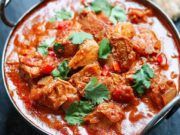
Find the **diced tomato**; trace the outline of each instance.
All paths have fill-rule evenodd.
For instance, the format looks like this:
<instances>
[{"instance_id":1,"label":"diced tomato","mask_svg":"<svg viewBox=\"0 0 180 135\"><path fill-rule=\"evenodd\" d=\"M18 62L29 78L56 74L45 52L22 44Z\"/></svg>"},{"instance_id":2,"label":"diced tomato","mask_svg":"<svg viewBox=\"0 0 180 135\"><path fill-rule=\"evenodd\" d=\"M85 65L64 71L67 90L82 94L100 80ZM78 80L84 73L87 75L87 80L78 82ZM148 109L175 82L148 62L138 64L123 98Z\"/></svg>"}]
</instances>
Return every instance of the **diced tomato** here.
<instances>
[{"instance_id":1,"label":"diced tomato","mask_svg":"<svg viewBox=\"0 0 180 135\"><path fill-rule=\"evenodd\" d=\"M60 22L57 27L58 30L62 31L68 29L71 24L71 23L67 21L62 21L64 22Z\"/></svg>"},{"instance_id":2,"label":"diced tomato","mask_svg":"<svg viewBox=\"0 0 180 135\"><path fill-rule=\"evenodd\" d=\"M167 59L164 53L162 53L157 56L157 60L158 64L162 66L166 66L167 64Z\"/></svg>"},{"instance_id":3,"label":"diced tomato","mask_svg":"<svg viewBox=\"0 0 180 135\"><path fill-rule=\"evenodd\" d=\"M134 101L135 97L132 89L130 86L121 86L121 88L113 91L112 96L113 100L121 102L125 102L125 103L129 102Z\"/></svg>"},{"instance_id":4,"label":"diced tomato","mask_svg":"<svg viewBox=\"0 0 180 135\"><path fill-rule=\"evenodd\" d=\"M81 0L82 5L87 5L86 0Z\"/></svg>"},{"instance_id":5,"label":"diced tomato","mask_svg":"<svg viewBox=\"0 0 180 135\"><path fill-rule=\"evenodd\" d=\"M163 60L162 55L159 55L157 58L158 65L159 64L161 64Z\"/></svg>"},{"instance_id":6,"label":"diced tomato","mask_svg":"<svg viewBox=\"0 0 180 135\"><path fill-rule=\"evenodd\" d=\"M100 73L104 76L108 76L110 73L110 68L106 65L105 64L102 70L102 73Z\"/></svg>"},{"instance_id":7,"label":"diced tomato","mask_svg":"<svg viewBox=\"0 0 180 135\"><path fill-rule=\"evenodd\" d=\"M56 55L54 51L50 51L49 50L48 55L52 57L56 57Z\"/></svg>"},{"instance_id":8,"label":"diced tomato","mask_svg":"<svg viewBox=\"0 0 180 135\"><path fill-rule=\"evenodd\" d=\"M122 95L122 91L120 90L115 90L114 92L113 90L112 98L113 96L113 100L118 101L120 100L120 96Z\"/></svg>"},{"instance_id":9,"label":"diced tomato","mask_svg":"<svg viewBox=\"0 0 180 135\"><path fill-rule=\"evenodd\" d=\"M119 72L120 72L120 67L117 61L113 61L113 65L114 71Z\"/></svg>"},{"instance_id":10,"label":"diced tomato","mask_svg":"<svg viewBox=\"0 0 180 135\"><path fill-rule=\"evenodd\" d=\"M47 65L49 64L45 65L44 65L41 70L41 73L46 74L50 74L54 68L54 66L52 65Z\"/></svg>"}]
</instances>

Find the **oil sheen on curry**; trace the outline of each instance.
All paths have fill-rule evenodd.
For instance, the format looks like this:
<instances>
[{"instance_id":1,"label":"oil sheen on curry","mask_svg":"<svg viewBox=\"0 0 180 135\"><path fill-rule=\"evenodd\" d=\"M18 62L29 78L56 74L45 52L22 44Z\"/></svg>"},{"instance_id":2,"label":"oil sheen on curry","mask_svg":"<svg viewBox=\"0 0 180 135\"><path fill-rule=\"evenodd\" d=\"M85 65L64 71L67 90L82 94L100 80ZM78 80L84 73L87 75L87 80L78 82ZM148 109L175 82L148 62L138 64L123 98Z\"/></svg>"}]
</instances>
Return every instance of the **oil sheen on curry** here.
<instances>
[{"instance_id":1,"label":"oil sheen on curry","mask_svg":"<svg viewBox=\"0 0 180 135\"><path fill-rule=\"evenodd\" d=\"M122 0L118 1L96 0L92 1L80 0L58 0L46 2L22 21L13 34L9 43L6 54L5 74L11 96L24 115L28 116L28 119L43 129L53 134L73 135L132 135L139 134L151 119L167 104L178 94L179 70L179 56L173 36L153 10L140 4L135 1L126 1Z\"/></svg>"}]
</instances>

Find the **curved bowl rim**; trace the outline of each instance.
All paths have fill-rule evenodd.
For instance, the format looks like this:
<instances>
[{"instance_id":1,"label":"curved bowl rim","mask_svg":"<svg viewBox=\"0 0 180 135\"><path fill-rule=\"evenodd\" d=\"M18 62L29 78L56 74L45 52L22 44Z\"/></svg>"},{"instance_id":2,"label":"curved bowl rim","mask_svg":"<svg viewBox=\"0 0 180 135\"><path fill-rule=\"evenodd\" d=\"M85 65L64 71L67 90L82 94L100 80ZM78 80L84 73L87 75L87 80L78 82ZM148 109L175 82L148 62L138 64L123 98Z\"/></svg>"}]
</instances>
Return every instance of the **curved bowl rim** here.
<instances>
[{"instance_id":1,"label":"curved bowl rim","mask_svg":"<svg viewBox=\"0 0 180 135\"><path fill-rule=\"evenodd\" d=\"M29 122L30 125L36 129L37 129L42 132L46 134L52 134L47 131L43 129L31 121L21 110L16 104L14 100L12 98L9 92L8 84L7 84L4 67L5 63L6 49L7 51L8 44L14 31L19 25L22 20L27 16L29 15L39 7L44 1L38 3L33 6L28 10L18 19L17 24L16 26L11 29L9 33L7 39L6 37L6 42L5 42L3 50L1 66L2 66L2 77L4 86L7 94L11 102L15 108L17 112L19 112L24 119ZM138 3L145 5L147 4L152 8L156 10L165 17L165 19L170 27L170 28L175 34L175 40L176 38L179 42L180 40L180 35L172 20L170 18L158 5L153 2L149 0L142 0ZM180 100L180 96L175 96L178 97L179 101ZM157 114L157 115L161 113L161 111ZM171 101L169 104L171 105ZM163 107L166 108L166 107L167 106ZM133 0L136 1L138 0ZM180 48L180 43L179 46ZM169 109L171 109L170 107Z\"/></svg>"}]
</instances>

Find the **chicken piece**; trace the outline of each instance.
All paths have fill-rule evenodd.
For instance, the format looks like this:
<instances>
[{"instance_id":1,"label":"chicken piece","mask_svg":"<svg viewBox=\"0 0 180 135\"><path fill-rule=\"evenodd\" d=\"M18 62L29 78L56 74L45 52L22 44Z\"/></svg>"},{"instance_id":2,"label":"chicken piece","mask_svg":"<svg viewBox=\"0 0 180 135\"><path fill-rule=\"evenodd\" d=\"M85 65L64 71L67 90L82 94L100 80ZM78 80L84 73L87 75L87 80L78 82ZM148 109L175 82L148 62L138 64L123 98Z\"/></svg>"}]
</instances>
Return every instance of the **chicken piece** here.
<instances>
[{"instance_id":1,"label":"chicken piece","mask_svg":"<svg viewBox=\"0 0 180 135\"><path fill-rule=\"evenodd\" d=\"M95 42L97 41L91 40L87 40L82 44L81 43L80 48L75 55L70 61L69 63L69 67L71 67L73 69L77 69L78 67L82 67L86 65L90 64L96 61L97 61L98 57L98 51L99 47L97 43Z\"/></svg>"},{"instance_id":2,"label":"chicken piece","mask_svg":"<svg viewBox=\"0 0 180 135\"><path fill-rule=\"evenodd\" d=\"M86 32L90 33L94 36L96 40L101 41L106 34L107 30L109 26L109 21L105 15L101 14L100 13L99 18L95 13L91 12L90 12L85 11L81 13L78 19L78 21L81 25L82 30Z\"/></svg>"},{"instance_id":3,"label":"chicken piece","mask_svg":"<svg viewBox=\"0 0 180 135\"><path fill-rule=\"evenodd\" d=\"M151 81L151 88L150 88L151 90L149 94L149 96L152 102L154 103L156 108L160 109L164 107L164 105L168 104L177 94L177 91L175 83L172 81L167 79L167 77L163 75L158 73Z\"/></svg>"},{"instance_id":4,"label":"chicken piece","mask_svg":"<svg viewBox=\"0 0 180 135\"><path fill-rule=\"evenodd\" d=\"M121 135L121 132L119 128L121 126L117 127L116 125L118 125L118 121L117 123L113 123L109 121L105 118L103 119L101 119L101 121L97 123L92 124L94 123L92 123L87 126L86 127L87 130L89 134L94 135L102 135L100 134L105 135Z\"/></svg>"},{"instance_id":5,"label":"chicken piece","mask_svg":"<svg viewBox=\"0 0 180 135\"><path fill-rule=\"evenodd\" d=\"M152 10L148 9L144 9L130 8L128 12L128 16L129 20L133 23L147 23L148 21L148 17L152 16L153 15Z\"/></svg>"},{"instance_id":6,"label":"chicken piece","mask_svg":"<svg viewBox=\"0 0 180 135\"><path fill-rule=\"evenodd\" d=\"M110 92L111 93L118 88L121 84L125 84L126 83L124 78L123 77L119 75L114 73L110 73L110 75L106 76L98 76L98 78L99 82L103 83L105 86L106 84L106 86Z\"/></svg>"},{"instance_id":7,"label":"chicken piece","mask_svg":"<svg viewBox=\"0 0 180 135\"><path fill-rule=\"evenodd\" d=\"M112 96L113 100L118 101L116 102L129 103L134 103L136 98L135 97L133 90L131 86L126 86L128 85L121 84L117 89L113 91Z\"/></svg>"},{"instance_id":8,"label":"chicken piece","mask_svg":"<svg viewBox=\"0 0 180 135\"><path fill-rule=\"evenodd\" d=\"M123 117L124 119L124 114L122 108L118 105L112 102L108 102L110 103L103 103L97 106L96 110L90 114L85 117L84 120L85 121L93 124L96 123L100 122L104 117L108 119L110 122L114 123L122 121Z\"/></svg>"},{"instance_id":9,"label":"chicken piece","mask_svg":"<svg viewBox=\"0 0 180 135\"><path fill-rule=\"evenodd\" d=\"M68 58L74 56L78 49L78 46L74 45L69 41L69 37L72 33L77 32L81 31L80 30L80 24L76 22L71 21L73 20L69 20L67 21L57 22L59 23L55 25L58 25L56 26L58 31L57 32L57 39L56 39L57 41L56 42L61 44L64 48L62 52L58 52L59 56L62 57Z\"/></svg>"},{"instance_id":10,"label":"chicken piece","mask_svg":"<svg viewBox=\"0 0 180 135\"><path fill-rule=\"evenodd\" d=\"M131 23L127 22L128 23L123 23L121 27L121 32L123 37L124 36L130 39L134 37L135 33L135 31L134 27Z\"/></svg>"},{"instance_id":11,"label":"chicken piece","mask_svg":"<svg viewBox=\"0 0 180 135\"><path fill-rule=\"evenodd\" d=\"M64 50L62 54L62 56L66 58L71 57L75 55L78 49L78 46L71 44L73 43L67 42L62 44L64 46Z\"/></svg>"},{"instance_id":12,"label":"chicken piece","mask_svg":"<svg viewBox=\"0 0 180 135\"><path fill-rule=\"evenodd\" d=\"M43 61L43 59L41 55L34 51L29 51L28 53L28 49L21 49L21 54L19 54L20 70L21 68L22 73L26 75L26 76L31 78L35 78L39 76L40 76L40 66L42 65Z\"/></svg>"},{"instance_id":13,"label":"chicken piece","mask_svg":"<svg viewBox=\"0 0 180 135\"><path fill-rule=\"evenodd\" d=\"M133 50L132 45L129 39L126 38L121 36L117 37L113 37L113 35L110 40L110 41L112 48L112 54L115 61L117 61L120 66L121 73L122 72L124 72L130 69L131 66L135 60L136 55L134 51Z\"/></svg>"},{"instance_id":14,"label":"chicken piece","mask_svg":"<svg viewBox=\"0 0 180 135\"><path fill-rule=\"evenodd\" d=\"M159 53L161 48L161 44L156 35L153 31L146 29L142 28L144 29L140 29L140 33L134 36L132 40L133 47L135 51L139 53L141 55L148 55L155 54Z\"/></svg>"},{"instance_id":15,"label":"chicken piece","mask_svg":"<svg viewBox=\"0 0 180 135\"><path fill-rule=\"evenodd\" d=\"M31 51L27 52L27 50L25 49L23 49L24 53L23 55L19 55L20 67L22 73L29 78L36 78L45 74L50 74L53 69L58 65L58 61L56 57L50 55L44 56L40 55L38 52L34 51L35 52Z\"/></svg>"},{"instance_id":16,"label":"chicken piece","mask_svg":"<svg viewBox=\"0 0 180 135\"><path fill-rule=\"evenodd\" d=\"M100 67L98 63L92 63L94 64L90 64L84 67L82 70L75 74L71 76L70 80L69 81L73 86L77 88L78 91L83 97L84 93L84 89L86 85L90 80L91 77L95 76L99 76L101 73Z\"/></svg>"},{"instance_id":17,"label":"chicken piece","mask_svg":"<svg viewBox=\"0 0 180 135\"><path fill-rule=\"evenodd\" d=\"M76 99L78 99L76 87L75 89L69 82L59 79L53 80L53 78L52 76L48 76L44 78L43 78L31 89L30 98L34 101L50 108L56 110L63 104L69 100Z\"/></svg>"},{"instance_id":18,"label":"chicken piece","mask_svg":"<svg viewBox=\"0 0 180 135\"><path fill-rule=\"evenodd\" d=\"M131 23L127 22L123 23L117 23L115 26L111 27L111 29L107 32L109 32L108 35L109 38L114 37L124 36L125 37L131 39L133 38L136 32L135 33L135 28L134 27Z\"/></svg>"}]
</instances>

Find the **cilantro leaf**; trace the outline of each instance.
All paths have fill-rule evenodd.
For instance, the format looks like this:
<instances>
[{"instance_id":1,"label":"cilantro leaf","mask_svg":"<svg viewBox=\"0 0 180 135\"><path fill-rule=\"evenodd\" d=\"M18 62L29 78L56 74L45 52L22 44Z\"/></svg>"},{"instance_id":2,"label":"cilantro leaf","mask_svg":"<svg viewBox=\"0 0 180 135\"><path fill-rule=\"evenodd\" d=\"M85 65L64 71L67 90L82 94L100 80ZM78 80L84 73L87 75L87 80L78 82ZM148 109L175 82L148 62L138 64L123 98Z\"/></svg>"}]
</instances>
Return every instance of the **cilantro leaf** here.
<instances>
[{"instance_id":1,"label":"cilantro leaf","mask_svg":"<svg viewBox=\"0 0 180 135\"><path fill-rule=\"evenodd\" d=\"M38 52L43 55L47 55L48 53L48 47L49 47L54 43L55 39L56 38L49 38L47 39L40 44L37 49Z\"/></svg>"},{"instance_id":2,"label":"cilantro leaf","mask_svg":"<svg viewBox=\"0 0 180 135\"><path fill-rule=\"evenodd\" d=\"M51 17L49 21L52 22L57 21L55 20L61 21L68 20L72 19L73 15L73 13L65 10L61 10L59 11L55 11L55 15L52 19Z\"/></svg>"},{"instance_id":3,"label":"cilantro leaf","mask_svg":"<svg viewBox=\"0 0 180 135\"><path fill-rule=\"evenodd\" d=\"M48 53L48 51L46 47L41 46L40 45L37 49L38 52L43 55L47 55Z\"/></svg>"},{"instance_id":4,"label":"cilantro leaf","mask_svg":"<svg viewBox=\"0 0 180 135\"><path fill-rule=\"evenodd\" d=\"M93 104L87 101L75 101L75 102L71 104L69 108L67 109L65 119L68 123L68 124L73 125L78 125L82 123L83 123L83 118L93 110L94 106L92 105Z\"/></svg>"},{"instance_id":5,"label":"cilantro leaf","mask_svg":"<svg viewBox=\"0 0 180 135\"><path fill-rule=\"evenodd\" d=\"M149 89L151 84L150 79L152 79L154 77L154 73L152 68L150 68L148 64L146 64L142 66L141 69L137 70L136 72L133 76L134 81L134 85L132 86L133 88L136 92L137 93L140 95L144 94L146 89Z\"/></svg>"},{"instance_id":6,"label":"cilantro leaf","mask_svg":"<svg viewBox=\"0 0 180 135\"><path fill-rule=\"evenodd\" d=\"M70 39L72 43L76 45L76 44L80 44L84 42L84 40L89 39L93 39L93 36L91 34L84 32L74 32L76 33L72 33L69 37L69 41Z\"/></svg>"},{"instance_id":7,"label":"cilantro leaf","mask_svg":"<svg viewBox=\"0 0 180 135\"><path fill-rule=\"evenodd\" d=\"M93 77L94 78L91 78L90 82L86 85L85 90L85 98L91 100L93 104L99 104L103 102L104 100L108 100L110 97L110 93L106 86L103 84L98 83L98 82L97 78Z\"/></svg>"},{"instance_id":8,"label":"cilantro leaf","mask_svg":"<svg viewBox=\"0 0 180 135\"><path fill-rule=\"evenodd\" d=\"M59 70L55 69L51 72L51 73L53 77L59 77L60 75L60 74Z\"/></svg>"},{"instance_id":9,"label":"cilantro leaf","mask_svg":"<svg viewBox=\"0 0 180 135\"><path fill-rule=\"evenodd\" d=\"M127 17L126 19L126 14L124 10L125 9L120 8L122 7L117 6L113 7L113 8L111 12L110 18L109 18L113 23L114 24L115 24L120 21L122 22L126 21Z\"/></svg>"},{"instance_id":10,"label":"cilantro leaf","mask_svg":"<svg viewBox=\"0 0 180 135\"><path fill-rule=\"evenodd\" d=\"M69 74L70 69L68 65L68 61L66 60L63 61L63 62L59 64L58 68L53 70L51 74L55 77L58 77L64 80L68 79L67 78L68 72Z\"/></svg>"},{"instance_id":11,"label":"cilantro leaf","mask_svg":"<svg viewBox=\"0 0 180 135\"><path fill-rule=\"evenodd\" d=\"M120 7L118 6L114 6L114 7L106 0L94 0L91 4L91 8L95 13L104 12L115 25L118 21L124 22L124 20L125 22L127 18L126 15L125 11Z\"/></svg>"},{"instance_id":12,"label":"cilantro leaf","mask_svg":"<svg viewBox=\"0 0 180 135\"><path fill-rule=\"evenodd\" d=\"M55 39L54 37L50 38L49 38L42 42L39 46L48 48L49 47L54 43Z\"/></svg>"},{"instance_id":13,"label":"cilantro leaf","mask_svg":"<svg viewBox=\"0 0 180 135\"><path fill-rule=\"evenodd\" d=\"M110 3L106 0L94 0L91 4L91 9L96 13L98 13L102 11L103 12L108 16L110 16L111 11L112 7Z\"/></svg>"},{"instance_id":14,"label":"cilantro leaf","mask_svg":"<svg viewBox=\"0 0 180 135\"><path fill-rule=\"evenodd\" d=\"M111 53L111 49L110 45L109 40L105 38L106 39L104 39L100 42L100 46L98 54L99 54L99 58L106 59L107 59L108 55Z\"/></svg>"},{"instance_id":15,"label":"cilantro leaf","mask_svg":"<svg viewBox=\"0 0 180 135\"><path fill-rule=\"evenodd\" d=\"M64 50L64 46L58 43L55 43L53 49L56 54L62 53Z\"/></svg>"}]
</instances>

